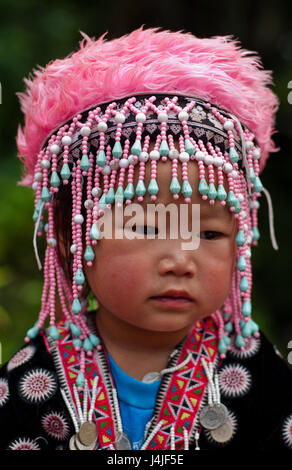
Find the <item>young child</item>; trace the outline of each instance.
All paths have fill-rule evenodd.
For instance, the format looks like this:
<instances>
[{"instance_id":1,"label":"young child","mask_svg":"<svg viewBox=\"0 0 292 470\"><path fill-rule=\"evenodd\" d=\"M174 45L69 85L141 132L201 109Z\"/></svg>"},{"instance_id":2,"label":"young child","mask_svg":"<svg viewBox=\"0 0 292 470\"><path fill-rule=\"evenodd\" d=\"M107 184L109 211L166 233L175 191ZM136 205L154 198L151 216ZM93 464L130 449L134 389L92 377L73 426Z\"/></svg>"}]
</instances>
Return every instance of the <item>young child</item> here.
<instances>
[{"instance_id":1,"label":"young child","mask_svg":"<svg viewBox=\"0 0 292 470\"><path fill-rule=\"evenodd\" d=\"M34 76L25 81L28 89L19 95L25 119L24 129L19 128L16 145L27 170L22 183L35 190L34 245L37 261L44 272L44 285L39 319L26 333L26 344L1 368L0 393L1 448L15 450L107 450L292 449L292 378L290 369L252 319L252 284L251 249L259 240L257 218L261 193L270 198L259 177L274 144L271 138L278 101L270 88L271 74L263 69L258 55L240 48L232 37L198 38L189 33L141 29L113 41L95 40L84 35L78 51L34 71ZM147 213L150 205L170 209L169 216L162 224L157 211ZM38 253L37 238L42 235L46 237L46 250L43 264ZM190 228L189 237L171 236L173 228ZM108 236L105 227L120 230L121 236ZM271 228L273 247L278 248Z\"/></svg>"}]
</instances>

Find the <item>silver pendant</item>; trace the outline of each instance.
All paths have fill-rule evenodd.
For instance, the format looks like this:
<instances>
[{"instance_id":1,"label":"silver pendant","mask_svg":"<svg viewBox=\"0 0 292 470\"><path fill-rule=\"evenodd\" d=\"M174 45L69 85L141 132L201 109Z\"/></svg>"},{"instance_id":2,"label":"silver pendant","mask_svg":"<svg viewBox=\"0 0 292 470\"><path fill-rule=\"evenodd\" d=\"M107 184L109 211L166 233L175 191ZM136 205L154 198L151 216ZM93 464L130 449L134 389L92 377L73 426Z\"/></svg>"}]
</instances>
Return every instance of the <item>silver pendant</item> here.
<instances>
[{"instance_id":1,"label":"silver pendant","mask_svg":"<svg viewBox=\"0 0 292 470\"><path fill-rule=\"evenodd\" d=\"M226 422L222 425L215 429L210 431L210 433L212 437L216 442L220 443L224 443L230 440L232 436L233 432L233 427L230 421L226 419Z\"/></svg>"},{"instance_id":2,"label":"silver pendant","mask_svg":"<svg viewBox=\"0 0 292 470\"><path fill-rule=\"evenodd\" d=\"M75 444L77 448L77 450L94 450L96 446L96 442L93 443L89 445L83 445L80 441L78 437L78 435L76 435L75 440Z\"/></svg>"},{"instance_id":3,"label":"silver pendant","mask_svg":"<svg viewBox=\"0 0 292 470\"><path fill-rule=\"evenodd\" d=\"M86 421L81 426L78 433L78 438L81 443L85 446L90 446L96 443L98 435L97 430L96 424L94 422Z\"/></svg>"},{"instance_id":4,"label":"silver pendant","mask_svg":"<svg viewBox=\"0 0 292 470\"><path fill-rule=\"evenodd\" d=\"M70 438L69 445L69 449L72 450L78 450L75 444L75 439L76 435L74 435Z\"/></svg>"},{"instance_id":5,"label":"silver pendant","mask_svg":"<svg viewBox=\"0 0 292 470\"><path fill-rule=\"evenodd\" d=\"M152 383L157 381L160 380L161 377L159 372L149 372L142 378L142 382L147 383Z\"/></svg>"},{"instance_id":6,"label":"silver pendant","mask_svg":"<svg viewBox=\"0 0 292 470\"><path fill-rule=\"evenodd\" d=\"M208 405L204 406L200 413L200 417L199 417L201 425L205 428L211 430L217 429L217 428L225 423L227 418L227 409L224 404L218 403L214 403L216 404Z\"/></svg>"},{"instance_id":7,"label":"silver pendant","mask_svg":"<svg viewBox=\"0 0 292 470\"><path fill-rule=\"evenodd\" d=\"M131 450L131 444L129 439L127 435L123 432L118 432L116 436L115 442L115 446L116 450Z\"/></svg>"}]
</instances>

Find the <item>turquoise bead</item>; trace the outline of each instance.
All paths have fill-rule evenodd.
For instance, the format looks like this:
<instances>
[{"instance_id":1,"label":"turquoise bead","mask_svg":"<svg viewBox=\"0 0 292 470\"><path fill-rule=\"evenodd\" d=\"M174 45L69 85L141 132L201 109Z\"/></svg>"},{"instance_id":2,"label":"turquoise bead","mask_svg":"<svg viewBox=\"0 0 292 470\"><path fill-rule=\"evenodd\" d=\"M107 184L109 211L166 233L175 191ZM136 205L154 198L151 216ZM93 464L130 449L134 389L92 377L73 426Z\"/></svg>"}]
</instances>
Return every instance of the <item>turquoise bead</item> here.
<instances>
[{"instance_id":1,"label":"turquoise bead","mask_svg":"<svg viewBox=\"0 0 292 470\"><path fill-rule=\"evenodd\" d=\"M84 374L80 372L79 373L76 380L76 385L80 387L83 387L85 383L85 381Z\"/></svg>"},{"instance_id":2,"label":"turquoise bead","mask_svg":"<svg viewBox=\"0 0 292 470\"><path fill-rule=\"evenodd\" d=\"M79 314L81 311L81 304L78 298L76 299L74 299L72 305L72 312L75 314Z\"/></svg>"},{"instance_id":3,"label":"turquoise bead","mask_svg":"<svg viewBox=\"0 0 292 470\"><path fill-rule=\"evenodd\" d=\"M73 323L70 324L70 329L73 335L77 337L81 335L81 330L78 326Z\"/></svg>"},{"instance_id":4,"label":"turquoise bead","mask_svg":"<svg viewBox=\"0 0 292 470\"><path fill-rule=\"evenodd\" d=\"M132 147L131 148L131 153L135 155L139 155L142 151L141 142L140 140L136 140Z\"/></svg>"},{"instance_id":5,"label":"turquoise bead","mask_svg":"<svg viewBox=\"0 0 292 470\"><path fill-rule=\"evenodd\" d=\"M169 188L172 194L178 194L180 192L181 188L180 184L177 178L178 177L172 177L171 183Z\"/></svg>"},{"instance_id":6,"label":"turquoise bead","mask_svg":"<svg viewBox=\"0 0 292 470\"><path fill-rule=\"evenodd\" d=\"M254 183L255 178L255 174L254 169L249 167L249 174L250 180Z\"/></svg>"},{"instance_id":7,"label":"turquoise bead","mask_svg":"<svg viewBox=\"0 0 292 470\"><path fill-rule=\"evenodd\" d=\"M93 345L92 344L88 338L85 338L83 342L83 347L85 351L91 351L93 349Z\"/></svg>"},{"instance_id":8,"label":"turquoise bead","mask_svg":"<svg viewBox=\"0 0 292 470\"><path fill-rule=\"evenodd\" d=\"M134 192L134 188L133 183L128 183L128 184L124 192L124 197L127 199L131 199L133 198L135 193Z\"/></svg>"},{"instance_id":9,"label":"turquoise bead","mask_svg":"<svg viewBox=\"0 0 292 470\"><path fill-rule=\"evenodd\" d=\"M231 189L231 191L229 191L227 199L227 203L231 206L234 206L237 200L237 198L236 198L234 193Z\"/></svg>"},{"instance_id":10,"label":"turquoise bead","mask_svg":"<svg viewBox=\"0 0 292 470\"><path fill-rule=\"evenodd\" d=\"M233 330L233 326L232 322L227 322L224 327L225 331L229 333L231 333Z\"/></svg>"},{"instance_id":11,"label":"turquoise bead","mask_svg":"<svg viewBox=\"0 0 292 470\"><path fill-rule=\"evenodd\" d=\"M100 237L100 232L96 223L94 223L91 228L90 233L90 238L93 240L98 240Z\"/></svg>"},{"instance_id":12,"label":"turquoise bead","mask_svg":"<svg viewBox=\"0 0 292 470\"><path fill-rule=\"evenodd\" d=\"M234 147L231 147L229 150L229 157L230 161L234 163L238 162L239 158L239 156L237 152Z\"/></svg>"},{"instance_id":13,"label":"turquoise bead","mask_svg":"<svg viewBox=\"0 0 292 470\"><path fill-rule=\"evenodd\" d=\"M193 155L195 152L195 148L193 144L191 143L190 139L186 138L188 139L185 139L185 150L189 155Z\"/></svg>"},{"instance_id":14,"label":"turquoise bead","mask_svg":"<svg viewBox=\"0 0 292 470\"><path fill-rule=\"evenodd\" d=\"M222 339L220 339L218 345L218 350L220 354L226 354L227 350L227 346L224 340Z\"/></svg>"},{"instance_id":15,"label":"turquoise bead","mask_svg":"<svg viewBox=\"0 0 292 470\"><path fill-rule=\"evenodd\" d=\"M64 163L61 170L61 178L64 180L68 180L70 178L71 174L71 172L68 164L66 163Z\"/></svg>"},{"instance_id":16,"label":"turquoise bead","mask_svg":"<svg viewBox=\"0 0 292 470\"><path fill-rule=\"evenodd\" d=\"M105 200L106 204L110 204L114 203L115 199L115 195L114 188L110 187L108 191L105 196Z\"/></svg>"},{"instance_id":17,"label":"turquoise bead","mask_svg":"<svg viewBox=\"0 0 292 470\"><path fill-rule=\"evenodd\" d=\"M146 190L143 180L139 180L136 186L136 187L135 191L138 196L144 196L146 192Z\"/></svg>"},{"instance_id":18,"label":"turquoise bead","mask_svg":"<svg viewBox=\"0 0 292 470\"><path fill-rule=\"evenodd\" d=\"M90 164L89 159L87 154L83 154L81 159L80 166L81 170L84 171L88 171L90 167Z\"/></svg>"},{"instance_id":19,"label":"turquoise bead","mask_svg":"<svg viewBox=\"0 0 292 470\"><path fill-rule=\"evenodd\" d=\"M104 150L100 150L97 157L96 162L99 166L103 166L102 167L106 165L106 156Z\"/></svg>"},{"instance_id":20,"label":"turquoise bead","mask_svg":"<svg viewBox=\"0 0 292 470\"><path fill-rule=\"evenodd\" d=\"M100 344L100 342L99 338L95 335L91 333L89 335L89 339L93 347L95 347Z\"/></svg>"},{"instance_id":21,"label":"turquoise bead","mask_svg":"<svg viewBox=\"0 0 292 470\"><path fill-rule=\"evenodd\" d=\"M252 329L251 333L253 334L259 332L259 327L257 323L252 320L250 320L251 324L251 331Z\"/></svg>"},{"instance_id":22,"label":"turquoise bead","mask_svg":"<svg viewBox=\"0 0 292 470\"><path fill-rule=\"evenodd\" d=\"M76 284L81 285L85 282L85 277L83 273L82 269L78 268L76 272L75 279Z\"/></svg>"},{"instance_id":23,"label":"turquoise bead","mask_svg":"<svg viewBox=\"0 0 292 470\"><path fill-rule=\"evenodd\" d=\"M245 259L242 255L239 258L237 266L240 271L245 271L247 266Z\"/></svg>"},{"instance_id":24,"label":"turquoise bead","mask_svg":"<svg viewBox=\"0 0 292 470\"><path fill-rule=\"evenodd\" d=\"M204 178L200 180L199 187L198 189L200 194L203 195L207 195L209 190L209 189L208 185L205 179Z\"/></svg>"},{"instance_id":25,"label":"turquoise bead","mask_svg":"<svg viewBox=\"0 0 292 470\"><path fill-rule=\"evenodd\" d=\"M88 261L93 261L95 259L95 255L92 247L90 246L92 245L88 245L85 250L84 257L85 260Z\"/></svg>"},{"instance_id":26,"label":"turquoise bead","mask_svg":"<svg viewBox=\"0 0 292 470\"><path fill-rule=\"evenodd\" d=\"M209 184L208 198L211 200L212 200L216 199L217 195L217 192L214 184L212 183Z\"/></svg>"},{"instance_id":27,"label":"turquoise bead","mask_svg":"<svg viewBox=\"0 0 292 470\"><path fill-rule=\"evenodd\" d=\"M115 196L115 200L116 204L118 202L123 203L124 199L124 193L123 188L122 186L118 186Z\"/></svg>"},{"instance_id":28,"label":"turquoise bead","mask_svg":"<svg viewBox=\"0 0 292 470\"><path fill-rule=\"evenodd\" d=\"M250 321L247 322L243 325L241 329L242 335L245 338L247 338L251 335L252 331L252 326Z\"/></svg>"},{"instance_id":29,"label":"turquoise bead","mask_svg":"<svg viewBox=\"0 0 292 470\"><path fill-rule=\"evenodd\" d=\"M119 141L116 141L114 147L113 146L112 152L113 156L117 158L121 158L121 157L123 153L123 151L121 145Z\"/></svg>"},{"instance_id":30,"label":"turquoise bead","mask_svg":"<svg viewBox=\"0 0 292 470\"><path fill-rule=\"evenodd\" d=\"M243 336L239 334L236 337L235 344L237 347L238 348L244 347L245 346L245 342Z\"/></svg>"},{"instance_id":31,"label":"turquoise bead","mask_svg":"<svg viewBox=\"0 0 292 470\"><path fill-rule=\"evenodd\" d=\"M60 335L57 328L55 327L57 326L52 325L49 330L49 334L52 339L56 340L60 338Z\"/></svg>"},{"instance_id":32,"label":"turquoise bead","mask_svg":"<svg viewBox=\"0 0 292 470\"><path fill-rule=\"evenodd\" d=\"M42 189L41 198L43 202L49 202L51 198L51 196L50 192L47 187L43 187Z\"/></svg>"},{"instance_id":33,"label":"turquoise bead","mask_svg":"<svg viewBox=\"0 0 292 470\"><path fill-rule=\"evenodd\" d=\"M254 190L257 192L261 192L263 190L263 186L259 177L256 177L253 183L254 183Z\"/></svg>"},{"instance_id":34,"label":"turquoise bead","mask_svg":"<svg viewBox=\"0 0 292 470\"><path fill-rule=\"evenodd\" d=\"M55 172L52 172L51 178L50 180L51 186L55 187L59 187L60 183L60 179L57 173L57 172L53 171Z\"/></svg>"},{"instance_id":35,"label":"turquoise bead","mask_svg":"<svg viewBox=\"0 0 292 470\"><path fill-rule=\"evenodd\" d=\"M193 191L191 186L189 182L190 181L184 180L182 186L182 193L184 197L190 197L192 195Z\"/></svg>"},{"instance_id":36,"label":"turquoise bead","mask_svg":"<svg viewBox=\"0 0 292 470\"><path fill-rule=\"evenodd\" d=\"M236 238L236 242L238 246L243 246L245 243L245 238L243 230L239 230L237 235Z\"/></svg>"},{"instance_id":37,"label":"turquoise bead","mask_svg":"<svg viewBox=\"0 0 292 470\"><path fill-rule=\"evenodd\" d=\"M100 209L105 209L106 207L106 193L103 193L102 197L99 200L98 205Z\"/></svg>"},{"instance_id":38,"label":"turquoise bead","mask_svg":"<svg viewBox=\"0 0 292 470\"><path fill-rule=\"evenodd\" d=\"M39 332L39 328L35 326L31 328L27 331L27 333L26 334L28 338L33 339L37 336Z\"/></svg>"},{"instance_id":39,"label":"turquoise bead","mask_svg":"<svg viewBox=\"0 0 292 470\"><path fill-rule=\"evenodd\" d=\"M233 212L238 213L241 211L241 205L239 200L237 198L236 201L234 205L235 211Z\"/></svg>"},{"instance_id":40,"label":"turquoise bead","mask_svg":"<svg viewBox=\"0 0 292 470\"><path fill-rule=\"evenodd\" d=\"M251 315L252 307L251 309L251 304L249 300L245 301L244 301L242 305L242 315L246 317L246 316L250 316Z\"/></svg>"},{"instance_id":41,"label":"turquoise bead","mask_svg":"<svg viewBox=\"0 0 292 470\"><path fill-rule=\"evenodd\" d=\"M227 196L227 194L223 185L219 184L217 192L217 196L218 200L223 201L221 200L226 200Z\"/></svg>"},{"instance_id":42,"label":"turquoise bead","mask_svg":"<svg viewBox=\"0 0 292 470\"><path fill-rule=\"evenodd\" d=\"M73 341L73 344L75 348L80 348L82 347L82 343L81 339L77 338L76 337Z\"/></svg>"},{"instance_id":43,"label":"turquoise bead","mask_svg":"<svg viewBox=\"0 0 292 470\"><path fill-rule=\"evenodd\" d=\"M150 181L149 185L148 186L148 192L152 195L156 195L159 191L159 187L155 178L152 178Z\"/></svg>"},{"instance_id":44,"label":"turquoise bead","mask_svg":"<svg viewBox=\"0 0 292 470\"><path fill-rule=\"evenodd\" d=\"M228 336L224 334L222 339L223 339L226 345L229 346L231 342L231 340Z\"/></svg>"},{"instance_id":45,"label":"turquoise bead","mask_svg":"<svg viewBox=\"0 0 292 470\"><path fill-rule=\"evenodd\" d=\"M162 140L161 144L160 145L159 151L160 155L165 156L169 154L169 147L166 140Z\"/></svg>"},{"instance_id":46,"label":"turquoise bead","mask_svg":"<svg viewBox=\"0 0 292 470\"><path fill-rule=\"evenodd\" d=\"M253 226L252 229L253 235L253 239L256 241L258 241L260 237L260 233L257 226Z\"/></svg>"},{"instance_id":47,"label":"turquoise bead","mask_svg":"<svg viewBox=\"0 0 292 470\"><path fill-rule=\"evenodd\" d=\"M239 287L241 292L246 292L248 289L248 282L246 277L245 276L241 279Z\"/></svg>"}]
</instances>

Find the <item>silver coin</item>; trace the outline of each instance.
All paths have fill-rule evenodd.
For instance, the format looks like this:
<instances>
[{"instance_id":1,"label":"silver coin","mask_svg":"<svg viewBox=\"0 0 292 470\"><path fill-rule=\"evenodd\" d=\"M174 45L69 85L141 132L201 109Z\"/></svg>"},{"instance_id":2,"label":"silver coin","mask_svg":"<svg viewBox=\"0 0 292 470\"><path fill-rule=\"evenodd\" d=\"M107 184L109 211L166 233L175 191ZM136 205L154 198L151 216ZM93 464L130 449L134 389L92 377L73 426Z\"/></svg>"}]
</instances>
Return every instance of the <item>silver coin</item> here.
<instances>
[{"instance_id":1,"label":"silver coin","mask_svg":"<svg viewBox=\"0 0 292 470\"><path fill-rule=\"evenodd\" d=\"M142 378L142 382L147 383L152 383L157 381L161 379L160 374L159 372L149 372Z\"/></svg>"},{"instance_id":2,"label":"silver coin","mask_svg":"<svg viewBox=\"0 0 292 470\"><path fill-rule=\"evenodd\" d=\"M83 445L80 441L77 435L75 438L75 444L77 448L77 450L94 450L96 446L96 441L93 443L89 445Z\"/></svg>"},{"instance_id":3,"label":"silver coin","mask_svg":"<svg viewBox=\"0 0 292 470\"><path fill-rule=\"evenodd\" d=\"M93 422L85 421L81 426L78 433L78 438L81 443L85 446L89 446L96 443L98 437L96 424Z\"/></svg>"},{"instance_id":4,"label":"silver coin","mask_svg":"<svg viewBox=\"0 0 292 470\"><path fill-rule=\"evenodd\" d=\"M217 428L215 429L210 431L210 433L212 437L216 442L220 443L224 443L230 440L233 434L233 427L231 422L228 418L225 423Z\"/></svg>"},{"instance_id":5,"label":"silver coin","mask_svg":"<svg viewBox=\"0 0 292 470\"><path fill-rule=\"evenodd\" d=\"M224 404L216 403L211 405L207 405L201 410L199 419L202 426L207 429L212 430L217 428L225 423L227 418L227 410Z\"/></svg>"},{"instance_id":6,"label":"silver coin","mask_svg":"<svg viewBox=\"0 0 292 470\"><path fill-rule=\"evenodd\" d=\"M131 450L131 444L129 439L127 435L123 432L120 432L116 434L115 445L116 450Z\"/></svg>"},{"instance_id":7,"label":"silver coin","mask_svg":"<svg viewBox=\"0 0 292 470\"><path fill-rule=\"evenodd\" d=\"M72 450L78 450L75 444L75 441L76 435L74 435L70 438L69 445L69 449Z\"/></svg>"}]
</instances>

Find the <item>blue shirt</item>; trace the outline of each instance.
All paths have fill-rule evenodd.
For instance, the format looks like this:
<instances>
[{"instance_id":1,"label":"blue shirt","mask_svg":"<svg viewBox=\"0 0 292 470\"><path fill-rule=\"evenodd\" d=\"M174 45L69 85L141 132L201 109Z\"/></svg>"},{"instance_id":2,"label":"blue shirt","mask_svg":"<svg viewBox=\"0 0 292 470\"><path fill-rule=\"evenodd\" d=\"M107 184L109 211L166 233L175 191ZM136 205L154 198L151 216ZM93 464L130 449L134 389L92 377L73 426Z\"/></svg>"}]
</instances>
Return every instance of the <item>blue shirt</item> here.
<instances>
[{"instance_id":1,"label":"blue shirt","mask_svg":"<svg viewBox=\"0 0 292 470\"><path fill-rule=\"evenodd\" d=\"M152 383L145 383L129 376L122 370L119 367L108 352L108 354L111 370L117 391L119 402L123 431L126 433L130 440L132 449L140 449L140 448L144 441L145 426L153 416L157 393L161 382L161 379Z\"/></svg>"}]
</instances>

